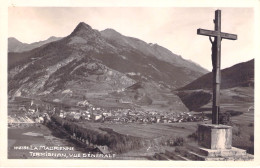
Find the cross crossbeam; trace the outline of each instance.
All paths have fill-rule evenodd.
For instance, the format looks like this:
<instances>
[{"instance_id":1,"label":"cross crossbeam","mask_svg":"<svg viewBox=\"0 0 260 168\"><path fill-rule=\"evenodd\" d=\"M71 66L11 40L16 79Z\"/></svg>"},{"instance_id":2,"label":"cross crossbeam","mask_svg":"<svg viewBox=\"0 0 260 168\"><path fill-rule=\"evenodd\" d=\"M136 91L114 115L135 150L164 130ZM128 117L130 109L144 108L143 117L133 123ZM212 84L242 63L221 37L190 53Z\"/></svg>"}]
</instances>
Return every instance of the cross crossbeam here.
<instances>
[{"instance_id":1,"label":"cross crossbeam","mask_svg":"<svg viewBox=\"0 0 260 168\"><path fill-rule=\"evenodd\" d=\"M208 36L215 37L219 36L224 39L235 40L237 40L237 35L233 34L226 33L222 32L214 31L203 29L197 29L197 34L202 35Z\"/></svg>"},{"instance_id":2,"label":"cross crossbeam","mask_svg":"<svg viewBox=\"0 0 260 168\"><path fill-rule=\"evenodd\" d=\"M216 9L215 14L215 20L214 18L215 29L214 31L210 30L201 29L197 29L197 34L200 35L209 36L212 44L212 63L213 67L212 71L213 77L213 95L212 114L212 124L219 124L220 103L220 93L221 73L220 67L221 63L221 40L224 39L233 40L237 40L237 36L238 35L221 32L221 11ZM214 37L214 41L211 40L211 37Z\"/></svg>"}]
</instances>

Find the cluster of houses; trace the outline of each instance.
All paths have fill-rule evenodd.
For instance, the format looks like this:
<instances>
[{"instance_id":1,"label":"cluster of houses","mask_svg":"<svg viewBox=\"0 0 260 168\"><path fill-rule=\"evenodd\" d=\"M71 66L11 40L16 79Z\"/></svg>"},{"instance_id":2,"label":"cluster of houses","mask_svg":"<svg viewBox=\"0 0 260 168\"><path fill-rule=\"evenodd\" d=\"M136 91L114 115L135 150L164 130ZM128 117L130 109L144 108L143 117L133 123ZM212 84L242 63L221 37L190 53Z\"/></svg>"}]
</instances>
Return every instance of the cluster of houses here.
<instances>
[{"instance_id":1,"label":"cluster of houses","mask_svg":"<svg viewBox=\"0 0 260 168\"><path fill-rule=\"evenodd\" d=\"M87 101L86 100L77 103L77 106L81 107L85 107L84 109L76 108L71 108L67 111L61 110L57 114L62 118L72 121L91 121L95 122L118 123L167 123L186 122L190 122L203 121L208 120L208 118L201 114L192 114L189 112L182 112L178 113L164 114L160 112L153 112L138 110L116 108L118 109L109 110L99 107L97 107L91 104Z\"/></svg>"},{"instance_id":2,"label":"cluster of houses","mask_svg":"<svg viewBox=\"0 0 260 168\"><path fill-rule=\"evenodd\" d=\"M125 109L121 108L107 109L96 106L90 103L86 100L77 103L76 107L71 107L66 109L64 108L59 108L46 104L42 105L38 104L33 101L31 103L28 107L20 107L19 110L23 111L27 111L27 115L31 118L37 123L43 123L49 120L51 115L57 115L60 117L70 121L90 121L94 122L117 123L170 123L185 122L189 122L204 121L209 119L201 113L195 114L188 112L168 113L164 113L153 111L154 112L134 109Z\"/></svg>"},{"instance_id":3,"label":"cluster of houses","mask_svg":"<svg viewBox=\"0 0 260 168\"><path fill-rule=\"evenodd\" d=\"M28 105L23 105L18 108L19 111L22 112L26 112L26 116L27 116L31 119L33 119L35 123L44 123L50 120L50 115L55 113L55 108L53 109L49 107L51 106L47 106L43 108L41 104L36 102L32 100L30 104Z\"/></svg>"}]
</instances>

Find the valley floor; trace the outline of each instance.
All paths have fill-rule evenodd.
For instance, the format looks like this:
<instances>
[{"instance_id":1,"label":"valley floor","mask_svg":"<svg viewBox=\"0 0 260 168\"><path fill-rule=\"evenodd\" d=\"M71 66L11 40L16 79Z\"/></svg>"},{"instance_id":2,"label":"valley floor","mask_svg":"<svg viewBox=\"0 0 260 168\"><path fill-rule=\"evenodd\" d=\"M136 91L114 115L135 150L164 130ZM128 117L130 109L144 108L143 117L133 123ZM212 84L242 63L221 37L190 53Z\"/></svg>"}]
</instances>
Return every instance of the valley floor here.
<instances>
[{"instance_id":1,"label":"valley floor","mask_svg":"<svg viewBox=\"0 0 260 168\"><path fill-rule=\"evenodd\" d=\"M38 158L67 159L94 159L92 158L83 158L82 155L89 152L89 149L80 145L75 141L72 140L70 136L57 129L51 129L42 124L38 124L34 122L34 119L30 119L21 112L15 110L17 105L9 104L9 112L8 117L11 122L18 122L18 124L10 124L8 130L8 158L11 159L33 158L38 159ZM163 153L167 149L174 151L175 146L162 145L162 141L173 138L184 138L184 144L196 143L196 140L187 137L194 133L197 131L197 125L203 123L211 123L211 119L207 121L172 123L114 123L83 121L76 122L81 126L93 130L99 130L101 128L110 128L115 132L123 135L136 137L148 140L152 140L153 143L142 148L129 151L125 153L119 154L114 158L110 159L129 160L139 160L154 159L154 155L157 153ZM249 102L240 103L227 101L221 104L222 110L232 112L235 114L231 118L233 129L233 146L239 148L246 149L248 153L254 154L254 104ZM35 146L43 146L47 147L54 146L60 146L73 147L73 151L61 151L57 152L41 149L37 151L30 151L22 149L17 149L17 147L21 147L28 146L26 147ZM48 156L36 157L30 152L47 153L62 153L67 155L61 155L49 157ZM202 107L206 109L203 114L207 115L211 113L210 109L211 105L210 103Z\"/></svg>"}]
</instances>

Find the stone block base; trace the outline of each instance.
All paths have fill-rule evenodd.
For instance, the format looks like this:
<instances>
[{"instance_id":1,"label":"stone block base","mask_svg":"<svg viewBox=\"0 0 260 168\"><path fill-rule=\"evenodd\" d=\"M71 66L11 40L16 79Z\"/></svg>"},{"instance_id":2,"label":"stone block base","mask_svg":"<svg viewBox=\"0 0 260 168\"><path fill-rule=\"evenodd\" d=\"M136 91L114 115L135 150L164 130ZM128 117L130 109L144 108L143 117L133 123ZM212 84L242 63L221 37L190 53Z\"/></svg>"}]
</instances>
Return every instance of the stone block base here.
<instances>
[{"instance_id":1,"label":"stone block base","mask_svg":"<svg viewBox=\"0 0 260 168\"><path fill-rule=\"evenodd\" d=\"M230 126L224 125L206 124L201 124L199 125L198 126L198 144L201 146L206 148L215 150L220 149L231 149L232 145L232 127Z\"/></svg>"},{"instance_id":2,"label":"stone block base","mask_svg":"<svg viewBox=\"0 0 260 168\"><path fill-rule=\"evenodd\" d=\"M174 151L165 150L165 154L158 154L158 158L168 160L185 160L206 161L238 161L236 160L242 161L253 160L254 156L246 153L246 150L241 149L232 147L232 127L224 125L206 124L202 124L198 126L198 144L188 145L181 147Z\"/></svg>"},{"instance_id":3,"label":"stone block base","mask_svg":"<svg viewBox=\"0 0 260 168\"><path fill-rule=\"evenodd\" d=\"M190 161L188 160L195 161L249 161L254 159L254 156L250 154L247 154L246 151L238 148L233 147L230 149L222 149L214 150L196 146L188 145L186 147L182 148L177 151L170 151L166 150L165 154L169 161L169 157L172 160L183 160Z\"/></svg>"},{"instance_id":4,"label":"stone block base","mask_svg":"<svg viewBox=\"0 0 260 168\"><path fill-rule=\"evenodd\" d=\"M223 157L238 156L242 156L246 155L246 150L241 149L233 147L230 148L232 149L216 149L218 150L209 149L201 147L194 146L190 145L187 145L187 148L191 151L195 152L203 156L210 157Z\"/></svg>"}]
</instances>

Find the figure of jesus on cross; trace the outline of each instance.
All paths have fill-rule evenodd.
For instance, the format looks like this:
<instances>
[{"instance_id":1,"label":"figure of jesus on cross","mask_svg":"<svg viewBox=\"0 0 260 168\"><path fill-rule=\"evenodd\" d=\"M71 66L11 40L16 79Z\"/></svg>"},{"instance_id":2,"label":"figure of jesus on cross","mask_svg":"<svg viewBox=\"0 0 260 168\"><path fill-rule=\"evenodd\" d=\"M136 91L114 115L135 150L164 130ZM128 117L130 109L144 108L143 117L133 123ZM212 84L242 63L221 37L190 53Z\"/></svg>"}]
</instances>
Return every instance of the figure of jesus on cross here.
<instances>
[{"instance_id":1,"label":"figure of jesus on cross","mask_svg":"<svg viewBox=\"0 0 260 168\"><path fill-rule=\"evenodd\" d=\"M202 35L209 36L212 46L212 64L213 68L212 72L213 76L213 95L212 114L212 124L219 124L220 103L220 91L221 75L221 71L220 67L221 63L221 40L223 39L236 40L238 35L226 33L221 32L221 10L216 10L215 13L215 17L214 21L215 27L214 31L202 29L197 29L197 33L198 35ZM214 41L210 38L214 37Z\"/></svg>"}]
</instances>

